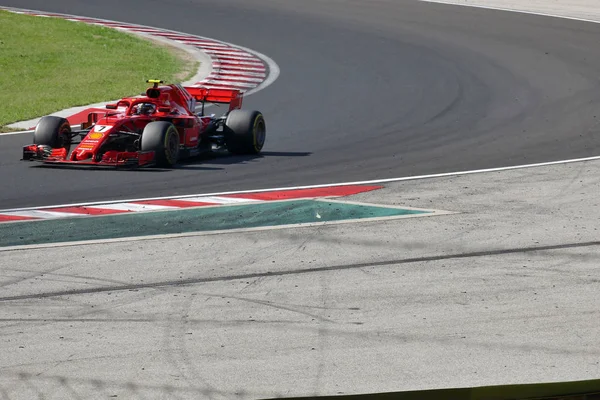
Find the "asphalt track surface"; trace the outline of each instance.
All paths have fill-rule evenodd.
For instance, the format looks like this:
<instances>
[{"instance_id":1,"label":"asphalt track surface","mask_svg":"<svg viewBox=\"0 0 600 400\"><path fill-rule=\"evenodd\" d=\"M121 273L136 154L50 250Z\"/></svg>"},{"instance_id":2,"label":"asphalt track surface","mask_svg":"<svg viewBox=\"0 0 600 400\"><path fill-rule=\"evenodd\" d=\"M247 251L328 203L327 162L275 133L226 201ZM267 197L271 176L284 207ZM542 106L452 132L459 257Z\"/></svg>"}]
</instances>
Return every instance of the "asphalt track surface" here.
<instances>
[{"instance_id":1,"label":"asphalt track surface","mask_svg":"<svg viewBox=\"0 0 600 400\"><path fill-rule=\"evenodd\" d=\"M247 98L244 107L261 110L267 119L268 137L262 158L231 157L196 160L173 170L99 171L37 168L19 161L22 146L31 142L31 135L0 136L0 209L54 204L330 183L497 167L598 155L600 145L600 55L596 41L600 34L599 24L497 11L397 0L306 0L299 2L275 0L174 0L170 1L96 0L0 0L1 5L97 17L147 25L216 38L254 49L276 60L282 73L272 86Z\"/></svg>"}]
</instances>

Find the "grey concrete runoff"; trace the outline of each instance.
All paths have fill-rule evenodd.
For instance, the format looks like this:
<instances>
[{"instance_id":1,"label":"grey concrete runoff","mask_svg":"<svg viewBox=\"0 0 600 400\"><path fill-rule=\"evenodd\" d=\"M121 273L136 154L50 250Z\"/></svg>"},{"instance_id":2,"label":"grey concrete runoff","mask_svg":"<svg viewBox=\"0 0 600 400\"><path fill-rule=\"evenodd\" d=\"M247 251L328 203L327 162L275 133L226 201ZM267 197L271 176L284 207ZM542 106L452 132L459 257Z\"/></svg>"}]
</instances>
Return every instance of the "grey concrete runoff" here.
<instances>
[{"instance_id":1,"label":"grey concrete runoff","mask_svg":"<svg viewBox=\"0 0 600 400\"><path fill-rule=\"evenodd\" d=\"M600 377L600 272L599 199L593 194L600 193L600 161L491 173L411 181L388 185L385 189L351 197L355 201L449 210L458 214L424 218L191 237L0 252L2 270L0 304L0 394L9 399L34 398L37 393L61 393L62 398L262 398L298 395L324 395L589 379Z\"/></svg>"}]
</instances>

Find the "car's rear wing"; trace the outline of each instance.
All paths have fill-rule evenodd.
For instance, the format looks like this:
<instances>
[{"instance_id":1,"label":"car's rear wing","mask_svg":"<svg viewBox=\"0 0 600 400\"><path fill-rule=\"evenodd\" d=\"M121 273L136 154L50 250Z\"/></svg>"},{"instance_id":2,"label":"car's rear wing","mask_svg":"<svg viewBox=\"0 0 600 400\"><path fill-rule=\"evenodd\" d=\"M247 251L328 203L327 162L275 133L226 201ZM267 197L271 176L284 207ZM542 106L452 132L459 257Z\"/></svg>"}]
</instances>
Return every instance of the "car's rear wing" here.
<instances>
[{"instance_id":1,"label":"car's rear wing","mask_svg":"<svg viewBox=\"0 0 600 400\"><path fill-rule=\"evenodd\" d=\"M236 89L222 89L198 87L185 87L186 91L193 97L204 104L206 102L214 103L229 104L229 111L242 108L243 95L241 91Z\"/></svg>"}]
</instances>

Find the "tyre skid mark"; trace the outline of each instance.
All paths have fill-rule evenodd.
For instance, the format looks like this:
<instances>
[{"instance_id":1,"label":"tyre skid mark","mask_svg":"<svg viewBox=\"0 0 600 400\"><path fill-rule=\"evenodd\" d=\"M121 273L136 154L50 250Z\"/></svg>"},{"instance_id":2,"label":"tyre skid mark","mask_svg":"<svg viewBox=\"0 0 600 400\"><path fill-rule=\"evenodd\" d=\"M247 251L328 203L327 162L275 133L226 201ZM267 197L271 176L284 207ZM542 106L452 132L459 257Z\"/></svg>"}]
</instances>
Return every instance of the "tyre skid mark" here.
<instances>
[{"instance_id":1,"label":"tyre skid mark","mask_svg":"<svg viewBox=\"0 0 600 400\"><path fill-rule=\"evenodd\" d=\"M90 294L145 289L163 289L171 287L185 286L219 282L256 279L260 278L292 276L296 275L360 269L368 267L390 267L397 265L432 262L445 260L490 257L511 254L531 253L569 249L581 249L600 246L600 241L591 241L589 242L566 243L550 245L484 250L463 253L443 254L399 259L327 266L310 268L278 271L269 271L234 275L207 277L203 277L134 284L130 284L80 289L76 289L17 295L0 297L0 302L14 301ZM590 283L596 284L600 282L594 278Z\"/></svg>"}]
</instances>

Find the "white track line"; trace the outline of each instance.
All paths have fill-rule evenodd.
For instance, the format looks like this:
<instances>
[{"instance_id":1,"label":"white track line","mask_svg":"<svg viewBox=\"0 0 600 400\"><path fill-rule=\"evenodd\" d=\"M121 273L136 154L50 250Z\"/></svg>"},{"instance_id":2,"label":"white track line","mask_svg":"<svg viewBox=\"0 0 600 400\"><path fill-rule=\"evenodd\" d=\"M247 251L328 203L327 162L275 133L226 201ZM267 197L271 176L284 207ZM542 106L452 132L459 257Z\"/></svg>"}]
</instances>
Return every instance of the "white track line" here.
<instances>
[{"instance_id":1,"label":"white track line","mask_svg":"<svg viewBox=\"0 0 600 400\"><path fill-rule=\"evenodd\" d=\"M208 80L212 80L233 81L250 82L259 83L263 81L263 79L257 77L241 76L223 76L220 74L213 74L204 79Z\"/></svg>"},{"instance_id":2,"label":"white track line","mask_svg":"<svg viewBox=\"0 0 600 400\"><path fill-rule=\"evenodd\" d=\"M246 60L251 61L257 59L252 55L247 55L243 52L224 51L206 50L203 49L204 52L210 55L214 55L217 58L222 59L226 58L236 60L242 61Z\"/></svg>"},{"instance_id":3,"label":"white track line","mask_svg":"<svg viewBox=\"0 0 600 400\"><path fill-rule=\"evenodd\" d=\"M244 71L243 75L241 75L241 71L232 70L226 69L221 69L217 71L219 76L228 75L230 75L240 77L249 77L266 78L266 74L263 72L254 72Z\"/></svg>"},{"instance_id":4,"label":"white track line","mask_svg":"<svg viewBox=\"0 0 600 400\"><path fill-rule=\"evenodd\" d=\"M226 73L239 73L243 72L246 73L251 72L260 74L266 77L266 70L265 68L246 66L239 66L225 65L218 63L213 63L212 67L214 71L219 71L221 74Z\"/></svg>"},{"instance_id":5,"label":"white track line","mask_svg":"<svg viewBox=\"0 0 600 400\"><path fill-rule=\"evenodd\" d=\"M249 203L264 202L260 200L241 198L233 198L214 196L199 196L197 197L181 198L177 198L177 200L183 201L203 203L220 204L238 204Z\"/></svg>"},{"instance_id":6,"label":"white track line","mask_svg":"<svg viewBox=\"0 0 600 400\"><path fill-rule=\"evenodd\" d=\"M250 88L254 87L254 83L242 82L235 81L224 79L208 79L204 81L202 86L207 86L207 87L219 85L224 87L226 86L238 88Z\"/></svg>"},{"instance_id":7,"label":"white track line","mask_svg":"<svg viewBox=\"0 0 600 400\"><path fill-rule=\"evenodd\" d=\"M259 61L249 61L251 60L246 61L226 60L214 58L212 62L213 62L213 65L218 64L218 65L222 65L240 67L261 68L265 68L263 63Z\"/></svg>"},{"instance_id":8,"label":"white track line","mask_svg":"<svg viewBox=\"0 0 600 400\"><path fill-rule=\"evenodd\" d=\"M530 15L534 15L546 17L558 18L577 21L594 23L598 24L600 21L596 20L589 19L571 16L567 16L555 14L532 11L517 9L494 6L482 5L470 4L458 3L454 1L446 0L419 0L420 2L441 4L484 9L502 11L526 14Z\"/></svg>"},{"instance_id":9,"label":"white track line","mask_svg":"<svg viewBox=\"0 0 600 400\"><path fill-rule=\"evenodd\" d=\"M97 206L111 204L117 204L125 202L131 203L156 200L176 200L198 202L206 201L207 198L219 198L222 196L238 194L257 193L321 188L359 185L373 185L406 181L467 175L481 173L499 172L512 170L557 165L600 160L600 156L583 158L514 166L474 170L435 174L394 178L350 182L300 186L275 188L254 190L249 190L222 192L181 196L170 196L109 201L104 201L46 206L19 208L0 210L1 215L14 212L33 210L41 210L54 208L90 206ZM253 199L237 199L252 203Z\"/></svg>"},{"instance_id":10,"label":"white track line","mask_svg":"<svg viewBox=\"0 0 600 400\"><path fill-rule=\"evenodd\" d=\"M12 132L0 133L0 137L5 136L15 135L27 133L32 133L35 131L33 130L25 130L23 131L18 131Z\"/></svg>"},{"instance_id":11,"label":"white track line","mask_svg":"<svg viewBox=\"0 0 600 400\"><path fill-rule=\"evenodd\" d=\"M39 219L58 219L72 217L82 217L88 215L81 214L69 213L48 211L38 210L26 210L22 211L19 211L3 213L1 215L5 215L17 217L23 217Z\"/></svg>"},{"instance_id":12,"label":"white track line","mask_svg":"<svg viewBox=\"0 0 600 400\"><path fill-rule=\"evenodd\" d=\"M127 203L110 204L100 205L89 207L91 208L100 209L104 209L120 211L141 212L146 211L150 211L167 210L180 209L177 207L166 206L143 204L137 204L126 202Z\"/></svg>"},{"instance_id":13,"label":"white track line","mask_svg":"<svg viewBox=\"0 0 600 400\"><path fill-rule=\"evenodd\" d=\"M240 53L244 54L244 52L240 50L233 49L229 46L223 45L214 44L210 44L208 45L196 42L190 42L194 44L199 44L204 49L212 51L235 51L236 53Z\"/></svg>"}]
</instances>

